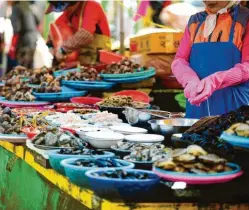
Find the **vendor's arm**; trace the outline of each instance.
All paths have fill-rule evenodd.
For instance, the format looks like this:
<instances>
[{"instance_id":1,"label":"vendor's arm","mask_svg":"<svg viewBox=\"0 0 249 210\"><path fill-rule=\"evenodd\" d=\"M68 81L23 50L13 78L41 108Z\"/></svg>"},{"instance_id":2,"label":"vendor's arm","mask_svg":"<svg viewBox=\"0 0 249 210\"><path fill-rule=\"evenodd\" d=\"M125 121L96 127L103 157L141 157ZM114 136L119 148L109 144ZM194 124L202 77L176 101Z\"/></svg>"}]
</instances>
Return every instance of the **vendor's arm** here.
<instances>
[{"instance_id":1,"label":"vendor's arm","mask_svg":"<svg viewBox=\"0 0 249 210\"><path fill-rule=\"evenodd\" d=\"M63 44L63 49L67 52L71 52L71 51L79 49L87 45L93 41L93 34L94 34L96 30L96 26L102 18L106 18L104 13L100 5L96 2L86 2L87 6L86 4L84 11L84 15L83 19L81 28L71 37L66 41Z\"/></svg>"},{"instance_id":2,"label":"vendor's arm","mask_svg":"<svg viewBox=\"0 0 249 210\"><path fill-rule=\"evenodd\" d=\"M233 86L235 86L245 82L249 80L249 24L248 22L246 29L243 41L242 54L242 58L241 63L236 64L234 67L228 70L215 73L206 78L201 81L198 87L197 92L200 94L194 98L189 101L193 104L199 104L206 100L217 90L228 87Z\"/></svg>"},{"instance_id":3,"label":"vendor's arm","mask_svg":"<svg viewBox=\"0 0 249 210\"><path fill-rule=\"evenodd\" d=\"M190 37L190 33L188 28L186 28L182 39L174 60L172 64L172 71L179 83L183 86L185 95L188 98L196 96L195 90L200 81L199 77L198 76L192 68L190 67L189 60L191 49L191 45L192 45Z\"/></svg>"}]
</instances>

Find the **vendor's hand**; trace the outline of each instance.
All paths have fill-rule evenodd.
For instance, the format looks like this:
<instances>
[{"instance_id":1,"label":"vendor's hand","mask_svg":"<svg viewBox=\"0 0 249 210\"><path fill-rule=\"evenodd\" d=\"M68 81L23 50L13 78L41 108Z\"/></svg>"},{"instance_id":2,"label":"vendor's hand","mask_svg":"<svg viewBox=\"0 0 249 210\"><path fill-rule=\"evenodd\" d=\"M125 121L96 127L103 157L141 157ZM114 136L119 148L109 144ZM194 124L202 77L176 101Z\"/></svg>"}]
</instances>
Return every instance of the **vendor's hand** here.
<instances>
[{"instance_id":1,"label":"vendor's hand","mask_svg":"<svg viewBox=\"0 0 249 210\"><path fill-rule=\"evenodd\" d=\"M216 87L215 83L212 79L212 77L207 77L201 81L197 87L197 96L189 99L189 101L192 105L196 105L198 106L209 98L213 93L216 89Z\"/></svg>"},{"instance_id":2,"label":"vendor's hand","mask_svg":"<svg viewBox=\"0 0 249 210\"><path fill-rule=\"evenodd\" d=\"M192 81L188 83L184 89L184 96L188 99L194 98L198 95L197 90L198 84L199 86L200 81L193 81L192 83Z\"/></svg>"}]
</instances>

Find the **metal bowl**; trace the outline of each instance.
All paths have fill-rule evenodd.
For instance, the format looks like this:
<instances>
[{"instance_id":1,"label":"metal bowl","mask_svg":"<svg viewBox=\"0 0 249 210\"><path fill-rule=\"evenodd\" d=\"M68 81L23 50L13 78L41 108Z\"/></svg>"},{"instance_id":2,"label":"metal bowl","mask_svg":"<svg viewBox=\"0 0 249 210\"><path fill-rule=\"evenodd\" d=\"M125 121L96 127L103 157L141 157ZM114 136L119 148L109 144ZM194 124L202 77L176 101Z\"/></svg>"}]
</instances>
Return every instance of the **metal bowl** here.
<instances>
[{"instance_id":1,"label":"metal bowl","mask_svg":"<svg viewBox=\"0 0 249 210\"><path fill-rule=\"evenodd\" d=\"M176 133L182 133L186 131L188 129L199 120L197 119L178 118L169 118L171 119L159 120L151 120L147 122L151 125L152 130L157 133L164 135L172 135Z\"/></svg>"}]
</instances>

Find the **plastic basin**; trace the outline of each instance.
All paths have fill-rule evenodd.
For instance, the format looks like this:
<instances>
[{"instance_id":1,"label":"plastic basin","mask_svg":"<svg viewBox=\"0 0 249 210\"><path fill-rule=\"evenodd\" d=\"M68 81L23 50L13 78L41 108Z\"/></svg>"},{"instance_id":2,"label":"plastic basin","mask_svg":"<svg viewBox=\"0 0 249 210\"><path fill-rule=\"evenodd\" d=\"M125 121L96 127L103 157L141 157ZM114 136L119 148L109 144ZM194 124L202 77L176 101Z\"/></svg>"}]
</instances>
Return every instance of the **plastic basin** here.
<instances>
[{"instance_id":1,"label":"plastic basin","mask_svg":"<svg viewBox=\"0 0 249 210\"><path fill-rule=\"evenodd\" d=\"M97 159L95 158L88 157L86 158L72 158L61 161L61 164L64 168L66 176L68 177L71 182L79 186L84 187L90 187L88 179L85 174L88 170L98 169L94 167L84 167L73 165L74 162L78 160L89 159ZM120 167L115 167L115 169L130 169L134 168L134 164L123 160L120 160L116 159L116 161L117 161L124 164L124 166ZM111 169L113 168L108 168Z\"/></svg>"},{"instance_id":2,"label":"plastic basin","mask_svg":"<svg viewBox=\"0 0 249 210\"><path fill-rule=\"evenodd\" d=\"M92 190L96 192L97 194L101 196L108 195L112 195L124 197L131 197L144 195L153 189L154 186L158 183L160 179L157 175L150 171L131 169L125 169L125 171L130 172L146 173L149 177L150 178L145 180L131 179L123 179L111 178L95 176L94 174L100 174L104 172L109 171L107 172L115 171L115 169L97 169L95 170L90 170L86 172L86 176L88 177Z\"/></svg>"},{"instance_id":3,"label":"plastic basin","mask_svg":"<svg viewBox=\"0 0 249 210\"><path fill-rule=\"evenodd\" d=\"M52 168L59 173L63 175L65 175L65 171L63 166L61 165L61 161L65 159L72 158L82 158L89 157L89 155L68 155L60 154L56 153L60 150L54 150L47 152L47 153L49 157L49 161ZM104 154L102 155L91 155L91 157L98 158L105 158L114 157L114 154L110 152L104 152Z\"/></svg>"}]
</instances>

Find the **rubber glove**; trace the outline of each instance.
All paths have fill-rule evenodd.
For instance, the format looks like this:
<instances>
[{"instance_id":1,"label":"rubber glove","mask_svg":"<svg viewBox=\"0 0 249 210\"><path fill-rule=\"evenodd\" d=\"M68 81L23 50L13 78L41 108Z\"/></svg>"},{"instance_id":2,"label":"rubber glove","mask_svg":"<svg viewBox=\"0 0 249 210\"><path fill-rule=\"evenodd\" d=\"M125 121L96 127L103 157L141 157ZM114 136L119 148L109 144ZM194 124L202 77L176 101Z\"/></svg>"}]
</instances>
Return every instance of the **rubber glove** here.
<instances>
[{"instance_id":1,"label":"rubber glove","mask_svg":"<svg viewBox=\"0 0 249 210\"><path fill-rule=\"evenodd\" d=\"M228 87L237 85L245 82L249 80L249 61L238 64L235 67L227 71L218 72L211 75L203 79L199 84L197 88L197 93L199 94L195 97L190 99L189 102L193 105L198 105L207 100L215 91Z\"/></svg>"},{"instance_id":2,"label":"rubber glove","mask_svg":"<svg viewBox=\"0 0 249 210\"><path fill-rule=\"evenodd\" d=\"M183 87L184 89L184 94L186 98L194 98L197 94L196 89L200 82L200 80L198 76L195 72L190 66L189 61L188 63L191 50L191 41L190 34L188 28L186 28L182 39L174 60L172 63L171 69L177 80Z\"/></svg>"}]
</instances>

